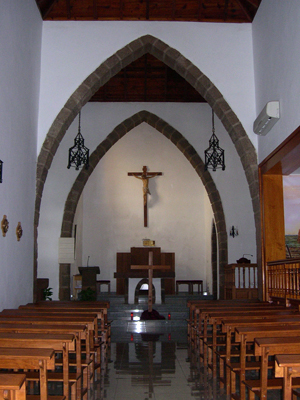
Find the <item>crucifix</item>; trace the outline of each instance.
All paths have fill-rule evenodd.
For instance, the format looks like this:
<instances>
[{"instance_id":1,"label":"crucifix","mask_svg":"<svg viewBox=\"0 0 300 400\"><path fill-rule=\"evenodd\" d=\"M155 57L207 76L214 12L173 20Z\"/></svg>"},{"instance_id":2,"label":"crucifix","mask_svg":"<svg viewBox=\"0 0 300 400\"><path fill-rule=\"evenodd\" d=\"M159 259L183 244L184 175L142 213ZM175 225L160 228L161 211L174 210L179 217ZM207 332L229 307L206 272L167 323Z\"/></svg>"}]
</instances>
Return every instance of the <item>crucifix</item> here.
<instances>
[{"instance_id":1,"label":"crucifix","mask_svg":"<svg viewBox=\"0 0 300 400\"><path fill-rule=\"evenodd\" d=\"M147 172L147 167L143 165L143 171L141 172L128 172L128 176L133 176L138 179L141 179L143 183L143 194L144 214L144 227L147 227L148 223L147 218L147 194L151 194L149 190L149 179L153 178L156 176L161 176L163 172Z\"/></svg>"},{"instance_id":2,"label":"crucifix","mask_svg":"<svg viewBox=\"0 0 300 400\"><path fill-rule=\"evenodd\" d=\"M148 312L152 312L153 299L152 296L152 285L153 271L154 269L159 270L164 270L172 268L168 265L153 265L153 253L151 250L149 253L149 258L148 265L131 265L131 269L147 269L148 271Z\"/></svg>"}]
</instances>

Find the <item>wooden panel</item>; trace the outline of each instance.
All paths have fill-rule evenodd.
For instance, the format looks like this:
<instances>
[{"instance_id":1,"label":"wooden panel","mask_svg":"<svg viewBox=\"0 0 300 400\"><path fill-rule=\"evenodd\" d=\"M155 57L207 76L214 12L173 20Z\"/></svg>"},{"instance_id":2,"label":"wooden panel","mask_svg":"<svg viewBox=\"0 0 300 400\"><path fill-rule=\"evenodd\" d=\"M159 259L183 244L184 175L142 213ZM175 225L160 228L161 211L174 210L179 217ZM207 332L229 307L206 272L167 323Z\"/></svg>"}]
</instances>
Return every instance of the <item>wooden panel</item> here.
<instances>
[{"instance_id":1,"label":"wooden panel","mask_svg":"<svg viewBox=\"0 0 300 400\"><path fill-rule=\"evenodd\" d=\"M153 265L162 265L161 262L161 248L157 247L150 248L144 247L146 248L136 247L132 247L131 250L131 265L149 265L149 252L153 252Z\"/></svg>"},{"instance_id":2,"label":"wooden panel","mask_svg":"<svg viewBox=\"0 0 300 400\"><path fill-rule=\"evenodd\" d=\"M126 272L129 270L130 264L130 253L117 253L117 272L122 272L120 273ZM125 293L126 284L125 279L117 279L117 285L116 290L117 294L122 295L126 294Z\"/></svg>"},{"instance_id":3,"label":"wooden panel","mask_svg":"<svg viewBox=\"0 0 300 400\"><path fill-rule=\"evenodd\" d=\"M161 253L161 264L164 265L170 265L171 267L171 271L175 273L175 253ZM164 286L165 290L165 294L168 295L175 294L175 278L170 278L172 279L165 279Z\"/></svg>"},{"instance_id":4,"label":"wooden panel","mask_svg":"<svg viewBox=\"0 0 300 400\"><path fill-rule=\"evenodd\" d=\"M175 294L175 253L161 253L161 249L157 247L149 247L141 248L133 247L131 249L131 253L117 253L117 275L120 274L117 278L117 289L116 287L117 294L124 295L127 293L127 287L128 275L141 278L149 276L147 270L141 271L130 270L130 265L148 265L148 255L151 250L153 253L153 263L156 265L171 265L171 272L161 271L154 271L153 276L156 277L163 277L167 274L172 276L172 278L165 279L165 294ZM121 278L121 274L125 276Z\"/></svg>"},{"instance_id":5,"label":"wooden panel","mask_svg":"<svg viewBox=\"0 0 300 400\"><path fill-rule=\"evenodd\" d=\"M285 258L285 239L284 216L283 184L281 175L263 175L263 214L264 228L265 260L265 262L283 259Z\"/></svg>"}]
</instances>

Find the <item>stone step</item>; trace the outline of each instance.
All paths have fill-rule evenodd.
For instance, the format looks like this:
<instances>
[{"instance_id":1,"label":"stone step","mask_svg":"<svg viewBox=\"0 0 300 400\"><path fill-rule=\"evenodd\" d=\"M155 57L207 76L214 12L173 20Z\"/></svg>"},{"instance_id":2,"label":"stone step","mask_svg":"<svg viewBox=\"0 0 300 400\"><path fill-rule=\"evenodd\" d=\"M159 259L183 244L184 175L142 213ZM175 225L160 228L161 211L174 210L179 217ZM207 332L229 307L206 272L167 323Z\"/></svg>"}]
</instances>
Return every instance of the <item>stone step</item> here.
<instances>
[{"instance_id":1,"label":"stone step","mask_svg":"<svg viewBox=\"0 0 300 400\"><path fill-rule=\"evenodd\" d=\"M121 326L124 322L139 321L142 312L148 308L148 301L147 296L140 296L138 304L126 304L124 296L117 295L114 293L109 294L105 293L98 294L98 300L105 300L110 301L110 308L108 311L108 319L113 322L115 326L119 324ZM165 321L172 321L172 323L177 323L182 322L185 324L189 314L187 303L189 299L201 300L202 299L212 299L212 296L190 295L187 293L179 293L181 294L166 296L165 299L165 303L161 304L153 304L153 308L161 315L165 317Z\"/></svg>"}]
</instances>

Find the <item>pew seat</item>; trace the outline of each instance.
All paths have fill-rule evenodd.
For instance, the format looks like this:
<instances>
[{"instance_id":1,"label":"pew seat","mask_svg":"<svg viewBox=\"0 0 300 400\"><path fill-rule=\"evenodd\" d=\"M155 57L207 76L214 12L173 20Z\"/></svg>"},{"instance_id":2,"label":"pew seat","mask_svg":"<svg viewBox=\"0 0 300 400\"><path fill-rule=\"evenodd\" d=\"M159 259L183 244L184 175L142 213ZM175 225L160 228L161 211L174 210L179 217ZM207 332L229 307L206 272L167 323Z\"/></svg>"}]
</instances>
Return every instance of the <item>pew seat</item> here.
<instances>
[{"instance_id":1,"label":"pew seat","mask_svg":"<svg viewBox=\"0 0 300 400\"><path fill-rule=\"evenodd\" d=\"M13 399L14 400L26 400L26 374L18 374L12 373L14 374L0 374L0 399L9 400Z\"/></svg>"}]
</instances>

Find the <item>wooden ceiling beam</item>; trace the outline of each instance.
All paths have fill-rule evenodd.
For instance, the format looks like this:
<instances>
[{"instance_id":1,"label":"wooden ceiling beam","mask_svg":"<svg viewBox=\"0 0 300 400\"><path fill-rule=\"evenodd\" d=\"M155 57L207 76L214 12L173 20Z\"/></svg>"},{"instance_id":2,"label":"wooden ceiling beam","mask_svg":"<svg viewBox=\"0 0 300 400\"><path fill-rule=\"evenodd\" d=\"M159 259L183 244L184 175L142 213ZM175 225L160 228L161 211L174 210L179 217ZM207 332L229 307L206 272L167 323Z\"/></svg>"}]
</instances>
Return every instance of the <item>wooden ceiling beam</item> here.
<instances>
[{"instance_id":1,"label":"wooden ceiling beam","mask_svg":"<svg viewBox=\"0 0 300 400\"><path fill-rule=\"evenodd\" d=\"M228 20L227 19L228 13L228 8L229 0L225 0L224 9L224 21Z\"/></svg>"},{"instance_id":2,"label":"wooden ceiling beam","mask_svg":"<svg viewBox=\"0 0 300 400\"><path fill-rule=\"evenodd\" d=\"M146 0L146 18L145 16L146 20L149 20L149 16L150 18L149 13L149 0Z\"/></svg>"},{"instance_id":3,"label":"wooden ceiling beam","mask_svg":"<svg viewBox=\"0 0 300 400\"><path fill-rule=\"evenodd\" d=\"M244 0L235 0L238 5L240 6L249 22L252 22L253 20L253 14L252 16L247 6L246 5Z\"/></svg>"},{"instance_id":4,"label":"wooden ceiling beam","mask_svg":"<svg viewBox=\"0 0 300 400\"><path fill-rule=\"evenodd\" d=\"M98 18L97 2L96 0L93 0L93 9L94 19L97 20Z\"/></svg>"},{"instance_id":5,"label":"wooden ceiling beam","mask_svg":"<svg viewBox=\"0 0 300 400\"><path fill-rule=\"evenodd\" d=\"M47 1L45 6L41 7L40 8L41 15L43 19L47 17L47 16L51 10L56 0L49 0Z\"/></svg>"},{"instance_id":6,"label":"wooden ceiling beam","mask_svg":"<svg viewBox=\"0 0 300 400\"><path fill-rule=\"evenodd\" d=\"M176 20L175 16L176 18L176 0L173 0L172 3L172 20L174 21Z\"/></svg>"},{"instance_id":7,"label":"wooden ceiling beam","mask_svg":"<svg viewBox=\"0 0 300 400\"><path fill-rule=\"evenodd\" d=\"M198 5L198 21L202 21L203 19L203 0L199 0Z\"/></svg>"},{"instance_id":8,"label":"wooden ceiling beam","mask_svg":"<svg viewBox=\"0 0 300 400\"><path fill-rule=\"evenodd\" d=\"M123 0L120 0L119 5L119 11L120 9L119 13L120 12L119 16L120 20L123 20L123 13L124 5Z\"/></svg>"},{"instance_id":9,"label":"wooden ceiling beam","mask_svg":"<svg viewBox=\"0 0 300 400\"><path fill-rule=\"evenodd\" d=\"M257 10L260 4L261 0L245 0L252 5L253 5Z\"/></svg>"},{"instance_id":10,"label":"wooden ceiling beam","mask_svg":"<svg viewBox=\"0 0 300 400\"><path fill-rule=\"evenodd\" d=\"M67 18L68 20L71 19L71 7L70 0L66 0L66 6Z\"/></svg>"}]
</instances>

